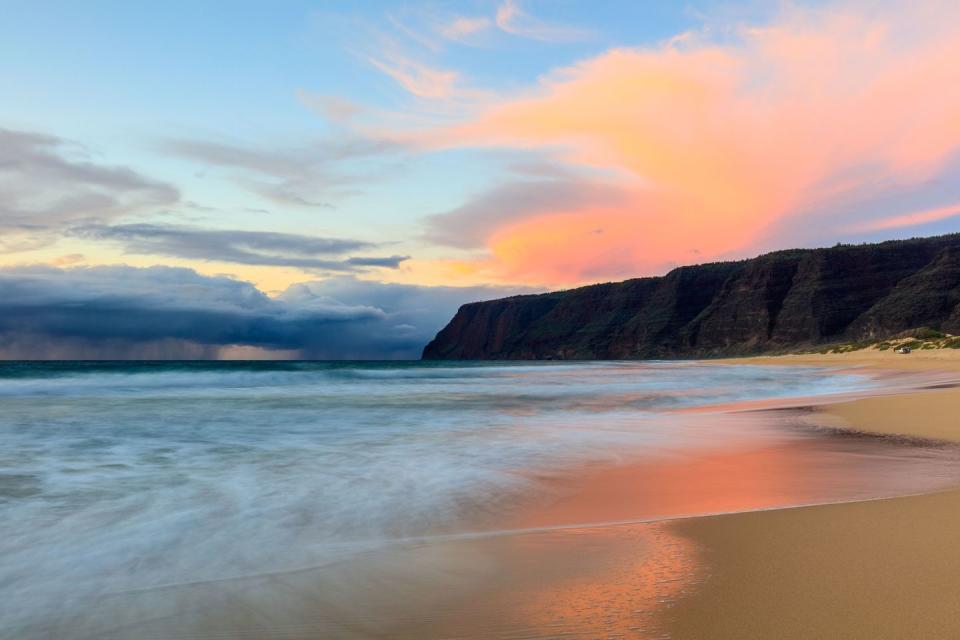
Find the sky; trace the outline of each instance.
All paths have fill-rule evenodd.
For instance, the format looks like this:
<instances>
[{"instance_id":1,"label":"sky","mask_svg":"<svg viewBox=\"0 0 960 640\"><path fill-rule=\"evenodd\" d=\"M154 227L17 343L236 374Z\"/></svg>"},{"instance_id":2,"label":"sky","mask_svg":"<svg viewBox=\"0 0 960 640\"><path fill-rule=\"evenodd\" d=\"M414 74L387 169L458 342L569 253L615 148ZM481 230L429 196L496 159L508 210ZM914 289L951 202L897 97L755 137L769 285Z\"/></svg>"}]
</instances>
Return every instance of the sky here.
<instances>
[{"instance_id":1,"label":"sky","mask_svg":"<svg viewBox=\"0 0 960 640\"><path fill-rule=\"evenodd\" d=\"M569 0L166 2L0 0L0 302L0 358L414 358L463 302L664 273L676 266L749 257L771 250L960 232L960 4L953 2L584 2Z\"/></svg>"}]
</instances>

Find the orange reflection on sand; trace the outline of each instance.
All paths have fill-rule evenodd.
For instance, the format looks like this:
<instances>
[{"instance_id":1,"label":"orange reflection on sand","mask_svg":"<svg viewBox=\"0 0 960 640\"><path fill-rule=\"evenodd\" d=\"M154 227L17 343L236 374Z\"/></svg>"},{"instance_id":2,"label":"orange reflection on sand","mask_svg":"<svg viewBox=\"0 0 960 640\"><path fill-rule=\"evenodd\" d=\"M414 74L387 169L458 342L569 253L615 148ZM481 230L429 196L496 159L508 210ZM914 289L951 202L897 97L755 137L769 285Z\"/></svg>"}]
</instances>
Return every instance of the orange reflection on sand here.
<instances>
[{"instance_id":1,"label":"orange reflection on sand","mask_svg":"<svg viewBox=\"0 0 960 640\"><path fill-rule=\"evenodd\" d=\"M639 520L746 510L804 502L812 497L814 488L794 479L808 476L815 471L816 459L804 450L815 446L804 441L750 448L714 451L663 460L644 462L585 472L576 479L576 491L549 504L538 507L523 515L521 527L534 527Z\"/></svg>"},{"instance_id":2,"label":"orange reflection on sand","mask_svg":"<svg viewBox=\"0 0 960 640\"><path fill-rule=\"evenodd\" d=\"M807 442L802 440L784 444L709 451L600 469L583 469L571 474L570 492L560 499L528 509L509 529L547 529L536 533L508 535L470 544L495 562L494 579L462 606L454 607L457 625L469 620L470 637L509 637L550 638L559 636L661 638L657 614L690 591L706 577L694 543L673 534L666 522L594 526L589 525L633 520L667 518L680 515L744 510L801 502L807 497L790 478L804 477L812 471ZM443 633L430 633L431 637L443 637ZM570 529L550 529L573 525Z\"/></svg>"},{"instance_id":3,"label":"orange reflection on sand","mask_svg":"<svg viewBox=\"0 0 960 640\"><path fill-rule=\"evenodd\" d=\"M454 546L461 552L486 558L492 576L482 587L457 602L448 603L442 614L431 616L430 620L401 631L404 638L559 638L663 638L657 624L657 614L693 589L704 573L698 566L696 545L671 533L668 525L656 523L566 530L504 536Z\"/></svg>"},{"instance_id":4,"label":"orange reflection on sand","mask_svg":"<svg viewBox=\"0 0 960 640\"><path fill-rule=\"evenodd\" d=\"M518 600L518 613L534 637L549 637L561 633L572 633L579 637L613 637L656 638L662 636L655 614L684 595L699 582L702 571L698 568L694 544L688 540L671 534L666 525L652 524L610 528L604 530L590 529L566 533L570 540L569 553L589 553L587 546L607 545L608 552L596 571L582 573L565 580L558 580Z\"/></svg>"}]
</instances>

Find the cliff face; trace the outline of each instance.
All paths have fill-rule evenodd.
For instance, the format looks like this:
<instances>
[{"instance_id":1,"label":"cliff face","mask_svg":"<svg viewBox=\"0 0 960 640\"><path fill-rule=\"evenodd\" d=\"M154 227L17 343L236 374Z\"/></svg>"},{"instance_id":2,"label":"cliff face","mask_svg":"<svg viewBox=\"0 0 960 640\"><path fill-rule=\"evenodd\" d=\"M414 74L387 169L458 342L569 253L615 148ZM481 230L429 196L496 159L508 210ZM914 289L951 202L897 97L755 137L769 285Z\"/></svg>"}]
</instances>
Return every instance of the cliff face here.
<instances>
[{"instance_id":1,"label":"cliff face","mask_svg":"<svg viewBox=\"0 0 960 640\"><path fill-rule=\"evenodd\" d=\"M721 356L783 351L834 342L882 339L909 329L925 327L960 334L960 233L946 236L824 249L781 251L738 262L708 264L678 268L664 276L589 286L573 290L466 304L424 350L424 359L619 359Z\"/></svg>"}]
</instances>

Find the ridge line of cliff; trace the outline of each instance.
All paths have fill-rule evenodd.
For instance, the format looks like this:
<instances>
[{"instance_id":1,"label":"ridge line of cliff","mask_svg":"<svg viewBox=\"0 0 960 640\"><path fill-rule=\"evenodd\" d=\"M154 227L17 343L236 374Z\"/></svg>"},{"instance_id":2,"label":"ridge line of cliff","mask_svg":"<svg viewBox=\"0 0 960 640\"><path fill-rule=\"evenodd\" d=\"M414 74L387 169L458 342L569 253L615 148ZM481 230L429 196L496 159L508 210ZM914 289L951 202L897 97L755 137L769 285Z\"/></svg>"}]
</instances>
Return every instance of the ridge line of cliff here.
<instances>
[{"instance_id":1,"label":"ridge line of cliff","mask_svg":"<svg viewBox=\"0 0 960 640\"><path fill-rule=\"evenodd\" d=\"M711 357L781 352L846 341L881 340L920 326L960 334L960 233L941 236L826 248L777 251L741 261L709 263L676 268L663 276L639 278L560 291L465 304L424 349L423 359L625 359Z\"/></svg>"}]
</instances>

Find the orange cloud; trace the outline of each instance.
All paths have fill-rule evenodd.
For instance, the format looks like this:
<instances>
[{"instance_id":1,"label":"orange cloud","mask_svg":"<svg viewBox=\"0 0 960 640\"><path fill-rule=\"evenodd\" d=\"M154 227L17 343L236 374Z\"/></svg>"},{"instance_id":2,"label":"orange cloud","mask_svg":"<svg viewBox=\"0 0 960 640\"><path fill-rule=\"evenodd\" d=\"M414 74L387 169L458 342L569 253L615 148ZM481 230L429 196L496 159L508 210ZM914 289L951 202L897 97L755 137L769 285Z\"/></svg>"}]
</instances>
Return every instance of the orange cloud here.
<instances>
[{"instance_id":1,"label":"orange cloud","mask_svg":"<svg viewBox=\"0 0 960 640\"><path fill-rule=\"evenodd\" d=\"M747 253L767 240L773 226L880 182L891 188L913 186L935 177L960 148L960 5L953 3L886 4L881 12L873 5L851 3L840 6L788 9L763 28L740 28L733 40L717 43L695 33L651 49L617 49L546 76L532 89L485 107L469 121L422 135L421 139L435 146L487 146L562 151L565 162L617 175L629 196L619 206L585 203L502 222L487 238L490 259L483 265L507 280L562 284L659 271L671 265ZM776 245L791 245L790 238L777 238Z\"/></svg>"}]
</instances>

